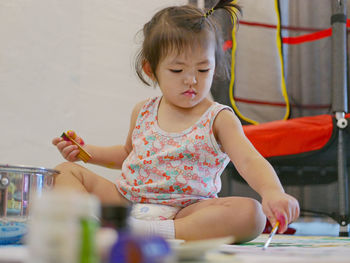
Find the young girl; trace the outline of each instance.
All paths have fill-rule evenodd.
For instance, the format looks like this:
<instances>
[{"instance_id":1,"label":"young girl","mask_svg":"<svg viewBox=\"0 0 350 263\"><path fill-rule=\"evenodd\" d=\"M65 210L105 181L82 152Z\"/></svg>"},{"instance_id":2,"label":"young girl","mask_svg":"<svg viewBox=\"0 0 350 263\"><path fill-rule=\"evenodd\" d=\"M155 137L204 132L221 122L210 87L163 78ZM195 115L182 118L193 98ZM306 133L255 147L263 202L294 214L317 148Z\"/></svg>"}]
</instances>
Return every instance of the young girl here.
<instances>
[{"instance_id":1,"label":"young girl","mask_svg":"<svg viewBox=\"0 0 350 263\"><path fill-rule=\"evenodd\" d=\"M285 193L272 167L254 148L244 134L239 120L229 107L211 101L208 97L214 76L219 77L225 76L226 71L219 28L212 14L218 9L226 10L235 23L239 9L232 0L221 0L207 12L190 5L165 8L157 13L143 28L144 42L136 63L136 71L141 80L147 84L151 82L159 86L162 96L140 102L133 108L129 133L124 145L105 147L86 145L82 146L92 155L90 163L122 169L121 176L113 183L95 174L76 163L79 150L76 146L60 138L54 138L53 143L68 162L61 164L55 168L62 172L55 179L55 187L71 187L94 194L99 197L102 203L112 203L124 205L133 204L131 223L132 228L147 233L162 235L167 238L174 238L192 240L233 235L237 243L251 240L261 233L266 223L266 215L271 224L280 221L279 233L283 233L289 224L299 216L299 206L296 199ZM250 186L258 192L262 198L262 205L255 200L243 197L216 197L221 187L220 175L229 161L232 161L237 169ZM76 138L83 145L82 138Z\"/></svg>"}]
</instances>

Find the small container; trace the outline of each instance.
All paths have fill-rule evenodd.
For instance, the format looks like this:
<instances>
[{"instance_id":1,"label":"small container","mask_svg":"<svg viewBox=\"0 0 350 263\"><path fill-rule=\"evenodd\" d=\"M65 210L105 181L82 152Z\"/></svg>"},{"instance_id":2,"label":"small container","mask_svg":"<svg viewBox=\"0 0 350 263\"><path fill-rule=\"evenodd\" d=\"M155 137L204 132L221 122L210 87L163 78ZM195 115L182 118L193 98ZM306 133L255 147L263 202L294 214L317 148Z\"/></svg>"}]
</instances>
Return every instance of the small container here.
<instances>
[{"instance_id":1,"label":"small container","mask_svg":"<svg viewBox=\"0 0 350 263\"><path fill-rule=\"evenodd\" d=\"M112 205L102 205L101 212L101 227L99 231L97 236L98 240L98 247L101 263L106 263L110 261L110 253L113 246L118 238L118 231L129 231L129 228L127 224L127 219L130 214L131 207Z\"/></svg>"},{"instance_id":2,"label":"small container","mask_svg":"<svg viewBox=\"0 0 350 263\"><path fill-rule=\"evenodd\" d=\"M118 235L118 240L112 248L110 254L110 258L109 263L168 263L173 262L173 258L169 244L167 243L165 239L159 236L143 236L124 233Z\"/></svg>"},{"instance_id":3,"label":"small container","mask_svg":"<svg viewBox=\"0 0 350 263\"><path fill-rule=\"evenodd\" d=\"M14 245L23 244L27 233L27 223L30 219L29 216L32 200L41 195L43 191L51 189L53 185L54 176L60 172L58 171L41 167L36 167L17 165L0 164L0 245Z\"/></svg>"},{"instance_id":4,"label":"small container","mask_svg":"<svg viewBox=\"0 0 350 263\"><path fill-rule=\"evenodd\" d=\"M99 225L98 218L100 206L97 198L91 195L87 194L68 191L60 191L54 190L43 194L42 197L34 201L31 210L31 219L29 223L28 244L30 258L29 262L42 263L48 263L52 262L59 263L95 263L99 262L96 249L95 238L97 229Z\"/></svg>"},{"instance_id":5,"label":"small container","mask_svg":"<svg viewBox=\"0 0 350 263\"><path fill-rule=\"evenodd\" d=\"M129 217L131 212L131 206L127 206L107 205L102 205L101 212L101 226L104 227L111 228L117 231L119 230L122 231L129 231L128 220Z\"/></svg>"},{"instance_id":6,"label":"small container","mask_svg":"<svg viewBox=\"0 0 350 263\"><path fill-rule=\"evenodd\" d=\"M127 223L130 213L131 207L117 206L104 206L102 209L102 225L105 227L110 227L115 229L118 233L117 241L115 243L111 248L107 262L112 263L168 263L174 261L169 244L167 243L165 239L159 236L144 236L131 232Z\"/></svg>"}]
</instances>

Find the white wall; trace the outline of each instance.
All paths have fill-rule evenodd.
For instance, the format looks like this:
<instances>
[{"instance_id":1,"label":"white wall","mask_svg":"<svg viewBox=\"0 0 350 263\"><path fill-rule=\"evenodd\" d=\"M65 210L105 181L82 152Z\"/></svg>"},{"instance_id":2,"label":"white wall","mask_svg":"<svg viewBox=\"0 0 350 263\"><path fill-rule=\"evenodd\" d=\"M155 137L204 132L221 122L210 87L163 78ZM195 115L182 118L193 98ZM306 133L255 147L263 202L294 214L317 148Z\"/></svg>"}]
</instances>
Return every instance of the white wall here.
<instances>
[{"instance_id":1,"label":"white wall","mask_svg":"<svg viewBox=\"0 0 350 263\"><path fill-rule=\"evenodd\" d=\"M138 80L133 70L133 60L138 46L136 42L135 35L157 10L169 5L188 3L184 0L135 0L131 1L119 0L0 0L0 164L40 166L50 168L63 161L55 147L51 145L52 138L69 129L74 129L85 139L86 143L101 145L121 144L125 141L128 129L130 113L135 103L148 97L159 94L158 90L146 87ZM112 180L117 171L93 166L88 166L96 172Z\"/></svg>"}]
</instances>

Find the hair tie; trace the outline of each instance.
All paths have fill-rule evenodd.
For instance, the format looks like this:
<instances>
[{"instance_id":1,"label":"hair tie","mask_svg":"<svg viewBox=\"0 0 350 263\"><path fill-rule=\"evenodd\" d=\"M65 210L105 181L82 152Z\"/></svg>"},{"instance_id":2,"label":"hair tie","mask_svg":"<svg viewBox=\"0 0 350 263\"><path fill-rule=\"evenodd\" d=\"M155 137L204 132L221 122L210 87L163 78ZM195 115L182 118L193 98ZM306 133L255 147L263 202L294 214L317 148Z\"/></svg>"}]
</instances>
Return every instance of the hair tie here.
<instances>
[{"instance_id":1,"label":"hair tie","mask_svg":"<svg viewBox=\"0 0 350 263\"><path fill-rule=\"evenodd\" d=\"M211 15L214 11L214 8L209 9L205 14L204 17L206 17L206 18Z\"/></svg>"}]
</instances>

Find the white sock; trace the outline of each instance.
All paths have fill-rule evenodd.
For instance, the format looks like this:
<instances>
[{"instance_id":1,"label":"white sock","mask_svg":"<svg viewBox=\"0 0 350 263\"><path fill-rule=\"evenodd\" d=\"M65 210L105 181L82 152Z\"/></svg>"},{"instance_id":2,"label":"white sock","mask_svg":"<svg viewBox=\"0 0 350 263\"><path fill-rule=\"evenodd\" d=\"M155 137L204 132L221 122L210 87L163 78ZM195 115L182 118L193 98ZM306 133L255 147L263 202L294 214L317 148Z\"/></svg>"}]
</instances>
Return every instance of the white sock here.
<instances>
[{"instance_id":1,"label":"white sock","mask_svg":"<svg viewBox=\"0 0 350 263\"><path fill-rule=\"evenodd\" d=\"M166 239L174 239L175 237L175 233L174 220L157 220L159 221L151 220L145 220L137 219L133 217L129 217L129 224L131 228L131 229L134 233L146 235L157 235L161 236Z\"/></svg>"}]
</instances>

